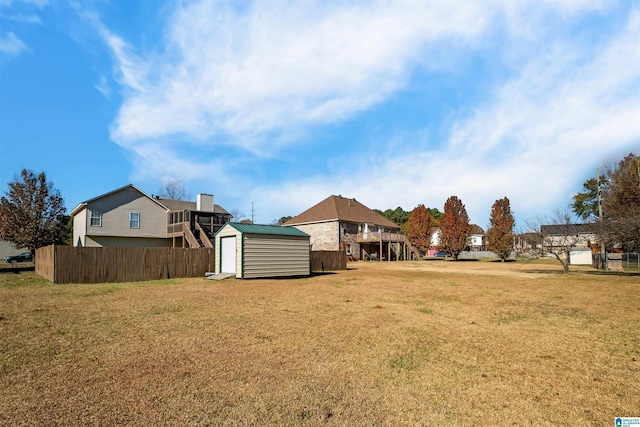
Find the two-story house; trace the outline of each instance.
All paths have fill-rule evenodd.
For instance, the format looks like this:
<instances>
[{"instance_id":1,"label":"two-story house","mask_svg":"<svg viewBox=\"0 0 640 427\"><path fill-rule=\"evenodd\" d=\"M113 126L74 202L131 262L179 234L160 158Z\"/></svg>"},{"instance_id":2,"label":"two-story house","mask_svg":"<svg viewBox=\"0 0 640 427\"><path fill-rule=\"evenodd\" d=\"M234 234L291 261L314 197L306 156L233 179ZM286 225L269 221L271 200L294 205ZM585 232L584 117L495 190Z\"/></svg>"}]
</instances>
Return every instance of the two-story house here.
<instances>
[{"instance_id":1,"label":"two-story house","mask_svg":"<svg viewBox=\"0 0 640 427\"><path fill-rule=\"evenodd\" d=\"M310 235L312 251L333 251L344 250L350 259L359 260L388 260L404 258L419 257L419 253L408 241L405 235L400 233L400 227L395 223L362 204L355 199L332 195L286 222L282 226L292 226Z\"/></svg>"},{"instance_id":2,"label":"two-story house","mask_svg":"<svg viewBox=\"0 0 640 427\"><path fill-rule=\"evenodd\" d=\"M150 196L131 184L80 203L71 213L73 220L73 246L99 247L106 246L135 247L213 247L212 241L213 235L220 227L231 220L232 216L220 206L215 204L213 196L206 194L198 194L196 202L179 201Z\"/></svg>"}]
</instances>

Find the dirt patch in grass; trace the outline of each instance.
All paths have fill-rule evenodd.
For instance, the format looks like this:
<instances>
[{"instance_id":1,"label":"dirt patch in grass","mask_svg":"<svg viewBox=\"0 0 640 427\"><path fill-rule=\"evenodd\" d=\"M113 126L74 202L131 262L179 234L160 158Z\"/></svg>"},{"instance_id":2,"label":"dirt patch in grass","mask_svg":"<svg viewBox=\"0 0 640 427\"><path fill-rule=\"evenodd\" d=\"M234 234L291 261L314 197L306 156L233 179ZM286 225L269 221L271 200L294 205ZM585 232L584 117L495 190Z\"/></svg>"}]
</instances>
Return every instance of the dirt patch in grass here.
<instances>
[{"instance_id":1,"label":"dirt patch in grass","mask_svg":"<svg viewBox=\"0 0 640 427\"><path fill-rule=\"evenodd\" d=\"M0 425L434 425L609 425L615 416L635 416L640 405L640 277L619 275L600 277L583 268L564 276L554 264L420 262L350 264L348 271L293 280L213 281L190 279L127 284L49 286L32 272L0 275Z\"/></svg>"}]
</instances>

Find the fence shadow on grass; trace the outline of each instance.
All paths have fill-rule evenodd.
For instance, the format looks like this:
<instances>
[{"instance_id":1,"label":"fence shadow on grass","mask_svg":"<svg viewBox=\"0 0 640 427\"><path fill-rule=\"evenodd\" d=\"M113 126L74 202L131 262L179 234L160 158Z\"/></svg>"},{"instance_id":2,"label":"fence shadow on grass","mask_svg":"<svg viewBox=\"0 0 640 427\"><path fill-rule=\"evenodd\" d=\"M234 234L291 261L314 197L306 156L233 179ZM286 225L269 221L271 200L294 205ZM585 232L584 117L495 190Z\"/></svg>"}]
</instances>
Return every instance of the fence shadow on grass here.
<instances>
[{"instance_id":1,"label":"fence shadow on grass","mask_svg":"<svg viewBox=\"0 0 640 427\"><path fill-rule=\"evenodd\" d=\"M35 271L35 267L36 266L33 265L29 266L9 267L7 267L0 269L0 274L3 273L10 273L19 274L22 272Z\"/></svg>"},{"instance_id":2,"label":"fence shadow on grass","mask_svg":"<svg viewBox=\"0 0 640 427\"><path fill-rule=\"evenodd\" d=\"M329 275L333 275L337 274L336 272L332 271L314 271L309 275L312 277Z\"/></svg>"},{"instance_id":3,"label":"fence shadow on grass","mask_svg":"<svg viewBox=\"0 0 640 427\"><path fill-rule=\"evenodd\" d=\"M640 277L640 272L617 271L605 270L592 270L594 271L578 270L578 271L570 269L569 274L581 274L599 276L608 276L631 277ZM536 269L526 270L526 273L546 275L564 275L563 270L560 268L556 270L548 270Z\"/></svg>"},{"instance_id":4,"label":"fence shadow on grass","mask_svg":"<svg viewBox=\"0 0 640 427\"><path fill-rule=\"evenodd\" d=\"M591 275L602 276L609 276L632 277L640 277L640 271L622 271L602 270L596 270L592 271L584 271L580 273Z\"/></svg>"},{"instance_id":5,"label":"fence shadow on grass","mask_svg":"<svg viewBox=\"0 0 640 427\"><path fill-rule=\"evenodd\" d=\"M558 270L553 269L545 270L540 269L536 269L526 270L525 273L537 274L546 275L560 275L564 274L562 269L561 266ZM570 271L571 274L574 271Z\"/></svg>"}]
</instances>

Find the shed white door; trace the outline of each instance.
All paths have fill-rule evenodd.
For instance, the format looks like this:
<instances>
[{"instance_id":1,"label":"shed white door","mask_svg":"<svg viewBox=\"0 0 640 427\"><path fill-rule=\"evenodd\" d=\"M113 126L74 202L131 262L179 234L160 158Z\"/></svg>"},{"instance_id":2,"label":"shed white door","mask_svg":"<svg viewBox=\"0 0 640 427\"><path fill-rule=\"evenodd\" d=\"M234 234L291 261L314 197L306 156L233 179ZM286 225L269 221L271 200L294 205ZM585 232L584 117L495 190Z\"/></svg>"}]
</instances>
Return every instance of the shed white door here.
<instances>
[{"instance_id":1,"label":"shed white door","mask_svg":"<svg viewBox=\"0 0 640 427\"><path fill-rule=\"evenodd\" d=\"M222 237L220 241L221 241L221 273L236 273L236 236L230 236L228 237Z\"/></svg>"}]
</instances>

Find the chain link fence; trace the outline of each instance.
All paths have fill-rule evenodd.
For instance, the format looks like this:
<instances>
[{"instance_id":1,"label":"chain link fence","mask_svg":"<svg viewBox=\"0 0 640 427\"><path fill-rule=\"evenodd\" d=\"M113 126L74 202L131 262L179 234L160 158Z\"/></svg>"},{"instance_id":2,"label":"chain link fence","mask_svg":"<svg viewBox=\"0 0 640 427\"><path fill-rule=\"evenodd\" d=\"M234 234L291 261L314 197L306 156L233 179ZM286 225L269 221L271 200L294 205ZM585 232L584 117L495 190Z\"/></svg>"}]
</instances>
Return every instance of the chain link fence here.
<instances>
[{"instance_id":1,"label":"chain link fence","mask_svg":"<svg viewBox=\"0 0 640 427\"><path fill-rule=\"evenodd\" d=\"M623 253L619 254L615 253L600 254L593 254L593 262L592 264L594 268L610 270L635 271L640 271L640 253Z\"/></svg>"}]
</instances>

